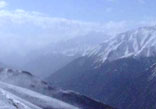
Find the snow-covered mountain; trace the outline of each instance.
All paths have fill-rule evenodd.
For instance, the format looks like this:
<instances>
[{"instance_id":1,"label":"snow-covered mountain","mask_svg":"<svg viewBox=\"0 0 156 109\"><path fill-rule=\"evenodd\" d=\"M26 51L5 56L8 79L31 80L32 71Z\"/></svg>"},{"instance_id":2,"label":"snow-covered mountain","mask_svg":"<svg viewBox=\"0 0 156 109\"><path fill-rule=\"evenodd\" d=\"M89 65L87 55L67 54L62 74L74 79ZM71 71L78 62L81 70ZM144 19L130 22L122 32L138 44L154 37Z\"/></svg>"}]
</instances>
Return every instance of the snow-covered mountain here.
<instances>
[{"instance_id":1,"label":"snow-covered mountain","mask_svg":"<svg viewBox=\"0 0 156 109\"><path fill-rule=\"evenodd\" d=\"M60 69L55 73L54 73L46 79L49 82L53 83L53 85L59 86L64 89L70 89L81 93L88 96L102 101L112 106L114 106L120 109L147 109L151 106L151 109L155 109L155 99L152 94L155 93L155 82L156 84L155 75L155 70L149 68L156 62L156 25L151 27L144 27L140 28L130 31L122 33L111 39L102 43L89 52L87 55L77 58L67 65ZM148 72L147 69L150 69ZM148 89L145 88L148 87ZM148 95L145 94L148 93Z\"/></svg>"},{"instance_id":2,"label":"snow-covered mountain","mask_svg":"<svg viewBox=\"0 0 156 109\"><path fill-rule=\"evenodd\" d=\"M0 93L5 92L8 95L13 95L11 99L13 102L16 101L18 101L14 103L17 104L21 106L25 105L27 106L31 109L35 109L30 107L32 105L33 106L34 105L37 107L41 107L37 109L82 109L97 109L95 108L102 109L112 109L112 108L97 101L91 99L85 96L79 94L75 92L69 91L65 91L61 89L53 87L47 83L37 78L30 73L28 72L17 70L10 69L1 67L0 70ZM9 102L8 98L6 96L2 96L5 98L6 102ZM27 101L30 106L24 103L27 103ZM24 108L19 108L22 109ZM1 91L2 88L2 92Z\"/></svg>"},{"instance_id":3,"label":"snow-covered mountain","mask_svg":"<svg viewBox=\"0 0 156 109\"><path fill-rule=\"evenodd\" d=\"M132 56L137 57L147 57L156 56L156 26L153 26L149 27L141 27L137 29L125 32L126 33L122 33L111 39L112 40L105 41L93 49L88 55L91 56L95 56L97 57L97 61L105 62L107 60L111 61L116 60L120 58L128 57Z\"/></svg>"}]
</instances>

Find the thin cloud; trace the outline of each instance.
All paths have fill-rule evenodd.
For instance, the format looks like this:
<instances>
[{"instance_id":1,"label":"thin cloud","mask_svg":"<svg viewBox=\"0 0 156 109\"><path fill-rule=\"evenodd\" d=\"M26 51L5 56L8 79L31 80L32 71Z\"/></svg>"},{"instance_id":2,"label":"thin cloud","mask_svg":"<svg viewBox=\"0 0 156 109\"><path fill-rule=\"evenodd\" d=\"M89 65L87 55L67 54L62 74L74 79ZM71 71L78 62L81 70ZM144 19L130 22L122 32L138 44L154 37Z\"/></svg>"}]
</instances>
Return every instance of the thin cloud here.
<instances>
[{"instance_id":1,"label":"thin cloud","mask_svg":"<svg viewBox=\"0 0 156 109\"><path fill-rule=\"evenodd\" d=\"M145 0L136 0L141 4L145 4L146 3Z\"/></svg>"},{"instance_id":2,"label":"thin cloud","mask_svg":"<svg viewBox=\"0 0 156 109\"><path fill-rule=\"evenodd\" d=\"M113 8L109 7L108 9L107 7L105 11L108 13L112 12L113 10Z\"/></svg>"},{"instance_id":3,"label":"thin cloud","mask_svg":"<svg viewBox=\"0 0 156 109\"><path fill-rule=\"evenodd\" d=\"M4 1L0 1L0 8L3 8L7 6L7 3Z\"/></svg>"},{"instance_id":4,"label":"thin cloud","mask_svg":"<svg viewBox=\"0 0 156 109\"><path fill-rule=\"evenodd\" d=\"M112 2L117 1L115 0L107 0L105 1Z\"/></svg>"}]
</instances>

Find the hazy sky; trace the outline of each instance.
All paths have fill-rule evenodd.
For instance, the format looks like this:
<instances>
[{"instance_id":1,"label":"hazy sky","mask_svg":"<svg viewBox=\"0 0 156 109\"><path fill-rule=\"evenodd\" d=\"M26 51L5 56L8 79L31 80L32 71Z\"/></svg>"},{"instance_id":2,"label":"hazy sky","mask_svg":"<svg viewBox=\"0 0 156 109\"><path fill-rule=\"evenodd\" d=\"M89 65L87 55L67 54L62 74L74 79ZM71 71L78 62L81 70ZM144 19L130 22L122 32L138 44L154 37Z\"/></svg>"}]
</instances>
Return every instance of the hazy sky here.
<instances>
[{"instance_id":1,"label":"hazy sky","mask_svg":"<svg viewBox=\"0 0 156 109\"><path fill-rule=\"evenodd\" d=\"M3 54L17 52L21 53L21 54L36 48L42 47L54 41L59 40L70 38L74 36L84 35L90 32L94 31L99 32L103 32L106 34L112 34L120 32L126 30L130 28L134 28L141 25L154 25L156 21L156 12L155 14L156 6L155 8L156 0L0 0L0 43L3 48L0 52L1 56Z\"/></svg>"}]
</instances>

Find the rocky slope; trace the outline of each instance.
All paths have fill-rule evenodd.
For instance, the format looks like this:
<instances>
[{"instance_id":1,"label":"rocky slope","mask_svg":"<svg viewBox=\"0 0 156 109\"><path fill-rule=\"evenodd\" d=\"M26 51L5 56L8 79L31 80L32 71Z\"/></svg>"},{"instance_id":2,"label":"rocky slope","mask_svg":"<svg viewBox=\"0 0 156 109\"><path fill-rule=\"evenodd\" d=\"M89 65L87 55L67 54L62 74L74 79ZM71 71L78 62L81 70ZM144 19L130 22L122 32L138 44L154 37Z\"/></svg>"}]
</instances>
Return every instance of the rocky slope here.
<instances>
[{"instance_id":1,"label":"rocky slope","mask_svg":"<svg viewBox=\"0 0 156 109\"><path fill-rule=\"evenodd\" d=\"M23 98L33 104L43 108L43 107L45 108L46 106L50 107L46 109L52 109L55 107L55 104L54 105L50 104L50 102L54 102L54 104L56 100L57 107L59 107L59 102L61 107L62 105L63 107L57 109L66 109L62 104L67 104L67 107L71 105L72 107L72 105L77 108L84 109L97 109L95 108L102 109L114 109L102 103L91 99L87 97L71 91L66 91L53 87L47 83L37 78L30 73L28 72L17 70L10 69L6 68L0 68L0 81L3 83L0 83L1 84L0 87L1 88L21 98ZM41 99L40 101L40 98L44 98L46 99ZM38 102L35 100L39 99ZM33 100L35 101L30 101ZM50 101L45 101L48 100ZM38 103L41 102L40 104ZM46 105L43 104L45 103ZM31 98L33 99L30 99ZM64 102L61 102L62 101Z\"/></svg>"}]
</instances>

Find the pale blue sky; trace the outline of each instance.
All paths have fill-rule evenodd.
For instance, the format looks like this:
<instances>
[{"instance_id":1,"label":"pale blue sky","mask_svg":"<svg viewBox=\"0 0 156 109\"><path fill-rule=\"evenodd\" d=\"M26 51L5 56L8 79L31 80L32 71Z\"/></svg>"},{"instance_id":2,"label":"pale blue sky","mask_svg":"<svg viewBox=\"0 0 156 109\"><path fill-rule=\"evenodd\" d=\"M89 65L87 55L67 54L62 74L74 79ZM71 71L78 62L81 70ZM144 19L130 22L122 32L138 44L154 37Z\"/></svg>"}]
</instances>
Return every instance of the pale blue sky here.
<instances>
[{"instance_id":1,"label":"pale blue sky","mask_svg":"<svg viewBox=\"0 0 156 109\"><path fill-rule=\"evenodd\" d=\"M5 0L8 2L9 6L8 8L11 9L23 9L29 11L37 11L45 14L52 17L58 17L77 20L86 21L90 21L99 22L128 20L132 21L137 21L151 19L156 16L155 9L156 11L156 5L155 7L156 1L154 0Z\"/></svg>"}]
</instances>

